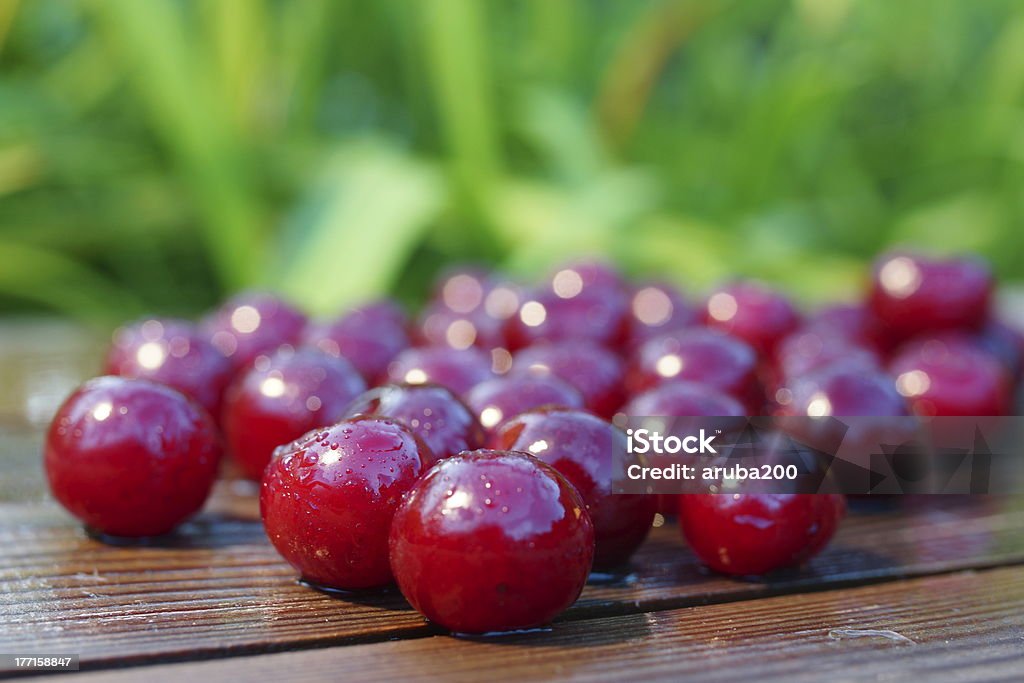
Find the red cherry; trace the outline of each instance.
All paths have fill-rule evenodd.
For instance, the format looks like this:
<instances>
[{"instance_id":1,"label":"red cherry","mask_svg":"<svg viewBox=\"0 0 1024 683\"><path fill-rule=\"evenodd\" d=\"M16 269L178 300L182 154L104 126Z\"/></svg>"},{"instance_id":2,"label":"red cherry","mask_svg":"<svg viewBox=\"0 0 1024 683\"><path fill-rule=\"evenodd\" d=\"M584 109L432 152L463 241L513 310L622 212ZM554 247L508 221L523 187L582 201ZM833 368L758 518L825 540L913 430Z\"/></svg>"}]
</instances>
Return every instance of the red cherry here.
<instances>
[{"instance_id":1,"label":"red cherry","mask_svg":"<svg viewBox=\"0 0 1024 683\"><path fill-rule=\"evenodd\" d=\"M890 370L896 379L896 386L900 393L908 398L915 413L923 415L948 416L999 416L1012 414L1011 381L1006 371L994 357L969 344L950 339L931 339L910 344L899 351L891 361Z\"/></svg>"},{"instance_id":2,"label":"red cherry","mask_svg":"<svg viewBox=\"0 0 1024 683\"><path fill-rule=\"evenodd\" d=\"M699 559L714 570L731 575L757 575L801 564L819 552L833 536L845 512L845 498L841 495L731 493L680 495L680 530Z\"/></svg>"},{"instance_id":3,"label":"red cherry","mask_svg":"<svg viewBox=\"0 0 1024 683\"><path fill-rule=\"evenodd\" d=\"M383 418L363 418L341 422L321 430L314 430L292 443L278 449L263 479L260 498L261 513L268 537L279 553L308 581L320 586L348 590L382 587L392 582L387 545L388 533L396 508L420 475L423 462L433 459L427 447L400 422Z\"/></svg>"},{"instance_id":4,"label":"red cherry","mask_svg":"<svg viewBox=\"0 0 1024 683\"><path fill-rule=\"evenodd\" d=\"M922 333L953 328L977 328L986 320L993 287L993 276L986 265L973 259L930 260L923 257L894 252L881 258L875 263L870 294L870 304L874 312L886 326L889 333L897 342Z\"/></svg>"},{"instance_id":5,"label":"red cherry","mask_svg":"<svg viewBox=\"0 0 1024 683\"><path fill-rule=\"evenodd\" d=\"M372 389L359 396L347 409L347 416L368 415L394 418L405 425L415 434L424 441L436 458L446 458L465 450L477 449L484 445L484 431L471 410L449 390L438 385L405 385L389 385ZM432 463L424 462L425 467Z\"/></svg>"},{"instance_id":6,"label":"red cherry","mask_svg":"<svg viewBox=\"0 0 1024 683\"><path fill-rule=\"evenodd\" d=\"M419 480L395 514L390 537L391 566L403 595L417 610L432 621L455 632L481 633L531 628L549 623L576 600L585 584L591 565L594 547L594 528L576 489L550 466L522 453L474 450L440 461Z\"/></svg>"},{"instance_id":7,"label":"red cherry","mask_svg":"<svg viewBox=\"0 0 1024 683\"><path fill-rule=\"evenodd\" d=\"M478 349L455 349L447 347L413 347L402 352L389 364L388 373L389 381L393 383L421 384L432 383L446 387L456 394L460 396L477 384L493 377L492 362L490 355Z\"/></svg>"},{"instance_id":8,"label":"red cherry","mask_svg":"<svg viewBox=\"0 0 1024 683\"><path fill-rule=\"evenodd\" d=\"M583 263L564 266L553 274L545 286L524 297L516 316L510 319L507 328L507 339L513 350L543 342L560 342L572 340L585 340L609 346L619 346L625 339L629 299L622 281L614 271L600 264Z\"/></svg>"},{"instance_id":9,"label":"red cherry","mask_svg":"<svg viewBox=\"0 0 1024 683\"><path fill-rule=\"evenodd\" d=\"M631 297L627 336L627 348L634 348L646 341L661 334L695 326L701 322L701 315L696 307L685 299L675 286L663 283L651 283L635 289Z\"/></svg>"},{"instance_id":10,"label":"red cherry","mask_svg":"<svg viewBox=\"0 0 1024 683\"><path fill-rule=\"evenodd\" d=\"M734 398L710 386L676 380L666 382L633 397L622 412L631 417L654 416L681 416L736 417L746 415L746 410L742 404Z\"/></svg>"},{"instance_id":11,"label":"red cherry","mask_svg":"<svg viewBox=\"0 0 1024 683\"><path fill-rule=\"evenodd\" d=\"M708 326L728 333L748 343L761 354L770 355L778 341L791 332L799 325L800 319L795 309L786 297L762 285L752 282L737 282L711 293L706 304L706 322Z\"/></svg>"},{"instance_id":12,"label":"red cherry","mask_svg":"<svg viewBox=\"0 0 1024 683\"><path fill-rule=\"evenodd\" d=\"M802 331L817 332L828 338L839 338L847 340L851 343L874 350L882 348L885 342L885 333L883 325L868 306L858 304L838 304L821 308L807 318L801 328Z\"/></svg>"},{"instance_id":13,"label":"red cherry","mask_svg":"<svg viewBox=\"0 0 1024 683\"><path fill-rule=\"evenodd\" d=\"M466 396L466 402L478 417L484 428L494 431L510 418L531 409L551 405L573 408L584 408L583 398L579 391L567 383L553 376L520 376L518 377L499 377L477 384Z\"/></svg>"},{"instance_id":14,"label":"red cherry","mask_svg":"<svg viewBox=\"0 0 1024 683\"><path fill-rule=\"evenodd\" d=\"M419 340L426 345L448 346L458 349L464 349L472 347L488 350L507 347L504 331L505 320L490 316L483 308L466 313L455 312L436 302L424 309L419 322Z\"/></svg>"},{"instance_id":15,"label":"red cherry","mask_svg":"<svg viewBox=\"0 0 1024 683\"><path fill-rule=\"evenodd\" d=\"M260 292L247 292L231 298L204 320L202 326L212 342L231 362L236 372L246 368L260 355L268 355L280 346L297 344L307 321L305 315L274 295Z\"/></svg>"},{"instance_id":16,"label":"red cherry","mask_svg":"<svg viewBox=\"0 0 1024 683\"><path fill-rule=\"evenodd\" d=\"M578 410L554 407L537 409L523 413L507 421L492 441L497 449L527 452L555 468L573 484L583 499L594 525L595 541L594 567L601 569L614 567L627 561L648 535L656 509L656 499L646 495L612 495L613 451L626 452L627 436L622 430L589 413Z\"/></svg>"},{"instance_id":17,"label":"red cherry","mask_svg":"<svg viewBox=\"0 0 1024 683\"><path fill-rule=\"evenodd\" d=\"M169 387L139 379L101 377L83 384L60 407L51 423L44 450L44 464L52 494L70 513L94 529L115 536L154 536L168 532L202 507L216 478L221 450L215 426L207 413L196 403Z\"/></svg>"},{"instance_id":18,"label":"red cherry","mask_svg":"<svg viewBox=\"0 0 1024 683\"><path fill-rule=\"evenodd\" d=\"M524 376L556 377L575 387L583 395L585 407L600 416L610 418L624 401L623 385L625 368L618 355L603 347L590 343L579 341L539 345L521 350L514 355L510 375L519 377Z\"/></svg>"},{"instance_id":19,"label":"red cherry","mask_svg":"<svg viewBox=\"0 0 1024 683\"><path fill-rule=\"evenodd\" d=\"M104 374L147 379L175 388L200 403L214 419L219 418L222 396L232 376L232 366L225 356L205 338L193 324L182 320L150 318L121 327L116 331L106 359Z\"/></svg>"},{"instance_id":20,"label":"red cherry","mask_svg":"<svg viewBox=\"0 0 1024 683\"><path fill-rule=\"evenodd\" d=\"M805 415L814 417L833 416L901 416L910 415L906 399L897 391L891 376L879 370L874 370L855 361L837 363L793 380L782 403L780 412L785 415Z\"/></svg>"},{"instance_id":21,"label":"red cherry","mask_svg":"<svg viewBox=\"0 0 1024 683\"><path fill-rule=\"evenodd\" d=\"M735 337L703 328L694 328L658 336L644 343L633 356L627 382L630 393L639 393L668 380L684 380L711 386L740 400L751 414L759 414L764 398L757 376L757 356L752 347Z\"/></svg>"},{"instance_id":22,"label":"red cherry","mask_svg":"<svg viewBox=\"0 0 1024 683\"><path fill-rule=\"evenodd\" d=\"M388 301L379 301L354 309L334 320L311 323L305 329L302 340L305 345L314 346L324 352L336 356L340 356L352 363L368 383L374 383L384 378L389 363L411 343L405 329L406 322L404 315L396 305Z\"/></svg>"},{"instance_id":23,"label":"red cherry","mask_svg":"<svg viewBox=\"0 0 1024 683\"><path fill-rule=\"evenodd\" d=\"M814 328L804 328L789 335L778 343L775 354L774 372L782 385L793 378L842 362L847 364L855 362L867 369L879 369L882 365L882 360L878 353L858 340L854 340L836 333Z\"/></svg>"},{"instance_id":24,"label":"red cherry","mask_svg":"<svg viewBox=\"0 0 1024 683\"><path fill-rule=\"evenodd\" d=\"M342 358L331 356L314 349L301 349L295 352L285 347L268 358L258 359L253 367L233 384L226 396L223 426L229 451L240 465L245 477L259 481L276 447L287 443L312 430L340 419L349 403L366 388L363 380L353 367Z\"/></svg>"}]
</instances>

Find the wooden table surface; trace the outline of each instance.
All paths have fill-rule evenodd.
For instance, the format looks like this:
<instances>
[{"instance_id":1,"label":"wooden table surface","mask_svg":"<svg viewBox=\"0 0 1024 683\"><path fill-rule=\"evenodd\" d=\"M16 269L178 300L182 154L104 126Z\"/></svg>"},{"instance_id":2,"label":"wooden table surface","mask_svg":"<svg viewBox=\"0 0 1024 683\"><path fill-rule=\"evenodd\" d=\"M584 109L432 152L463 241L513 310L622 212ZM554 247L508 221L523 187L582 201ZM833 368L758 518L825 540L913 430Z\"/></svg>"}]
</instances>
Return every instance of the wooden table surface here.
<instances>
[{"instance_id":1,"label":"wooden table surface","mask_svg":"<svg viewBox=\"0 0 1024 683\"><path fill-rule=\"evenodd\" d=\"M97 346L61 324L0 329L0 638L0 653L81 654L81 673L42 675L43 681L71 675L82 681L280 680L507 679L812 681L821 680L1024 680L1024 497L935 497L857 504L830 547L803 569L762 580L734 580L707 573L684 546L672 521L660 525L624 572L592 580L577 603L548 629L502 637L456 639L427 624L397 593L337 597L303 587L269 545L259 524L253 485L235 481L221 481L207 509L170 539L145 546L109 546L92 539L47 496L40 467L40 438L48 415L67 391L96 366Z\"/></svg>"}]
</instances>

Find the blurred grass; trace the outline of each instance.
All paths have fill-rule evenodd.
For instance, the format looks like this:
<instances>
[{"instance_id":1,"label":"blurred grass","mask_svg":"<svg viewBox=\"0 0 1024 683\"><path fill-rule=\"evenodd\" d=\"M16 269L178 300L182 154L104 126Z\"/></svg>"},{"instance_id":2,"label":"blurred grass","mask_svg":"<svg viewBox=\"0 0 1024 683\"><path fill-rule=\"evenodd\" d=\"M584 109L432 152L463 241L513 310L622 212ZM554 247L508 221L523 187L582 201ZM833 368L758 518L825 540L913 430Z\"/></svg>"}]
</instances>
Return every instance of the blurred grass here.
<instances>
[{"instance_id":1,"label":"blurred grass","mask_svg":"<svg viewBox=\"0 0 1024 683\"><path fill-rule=\"evenodd\" d=\"M53 310L103 324L145 310L191 315L242 286L276 287L320 314L386 290L412 301L422 297L431 274L451 260L479 260L528 276L571 254L605 254L636 275L657 274L696 289L735 274L769 278L807 300L848 295L858 288L865 260L884 247L905 242L936 251L974 250L990 258L1002 277L1024 278L1024 6L1012 0L906 0L896 3L837 0L496 1L211 0L0 0L0 313Z\"/></svg>"}]
</instances>

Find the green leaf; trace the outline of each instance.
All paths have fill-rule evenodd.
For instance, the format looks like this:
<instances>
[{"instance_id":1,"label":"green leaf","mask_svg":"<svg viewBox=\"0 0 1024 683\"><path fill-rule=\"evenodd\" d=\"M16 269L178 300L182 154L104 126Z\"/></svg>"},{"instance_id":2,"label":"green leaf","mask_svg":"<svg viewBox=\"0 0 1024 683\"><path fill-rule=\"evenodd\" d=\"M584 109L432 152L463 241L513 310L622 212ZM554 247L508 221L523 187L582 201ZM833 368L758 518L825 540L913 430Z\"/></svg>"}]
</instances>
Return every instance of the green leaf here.
<instances>
[{"instance_id":1,"label":"green leaf","mask_svg":"<svg viewBox=\"0 0 1024 683\"><path fill-rule=\"evenodd\" d=\"M276 286L312 312L319 314L333 314L341 307L384 293L393 285L408 258L442 209L446 193L441 173L433 166L385 146L369 143L338 150L329 160L310 192L290 218L281 234Z\"/></svg>"}]
</instances>

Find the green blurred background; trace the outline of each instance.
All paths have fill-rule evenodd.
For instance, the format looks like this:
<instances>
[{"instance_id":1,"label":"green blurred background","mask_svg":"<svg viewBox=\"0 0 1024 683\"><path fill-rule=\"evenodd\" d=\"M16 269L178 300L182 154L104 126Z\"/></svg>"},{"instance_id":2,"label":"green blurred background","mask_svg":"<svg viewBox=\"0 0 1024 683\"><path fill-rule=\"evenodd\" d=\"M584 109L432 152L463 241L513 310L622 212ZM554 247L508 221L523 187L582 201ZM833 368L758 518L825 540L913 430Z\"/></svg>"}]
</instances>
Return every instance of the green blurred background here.
<instances>
[{"instance_id":1,"label":"green blurred background","mask_svg":"<svg viewBox=\"0 0 1024 683\"><path fill-rule=\"evenodd\" d=\"M415 302L437 270L452 261L480 260L528 277L567 256L604 253L633 275L660 275L696 290L733 274L763 277L807 300L849 295L859 287L867 259L890 244L908 243L937 251L980 251L1006 279L1024 277L1024 4L1011 0L753 0L749 1L401 0L0 0L0 314L56 311L101 325L145 311L193 315L242 286L277 288L319 314L384 291Z\"/></svg>"}]
</instances>

